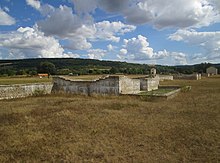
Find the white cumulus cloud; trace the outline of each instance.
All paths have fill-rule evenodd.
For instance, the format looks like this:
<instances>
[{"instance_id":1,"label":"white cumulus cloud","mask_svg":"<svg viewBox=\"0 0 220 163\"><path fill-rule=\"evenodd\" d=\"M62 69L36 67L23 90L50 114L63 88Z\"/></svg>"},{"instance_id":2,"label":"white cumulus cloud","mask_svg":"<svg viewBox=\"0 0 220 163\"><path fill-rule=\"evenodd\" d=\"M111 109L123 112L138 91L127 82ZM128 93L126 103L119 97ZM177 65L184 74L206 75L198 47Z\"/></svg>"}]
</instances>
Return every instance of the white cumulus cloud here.
<instances>
[{"instance_id":1,"label":"white cumulus cloud","mask_svg":"<svg viewBox=\"0 0 220 163\"><path fill-rule=\"evenodd\" d=\"M193 59L197 59L198 57L203 58L205 58L209 60L219 59L220 57L220 31L212 32L198 32L194 30L178 30L177 32L169 36L170 41L171 40L178 41L182 41L191 45L199 47L203 49L204 51L205 52L199 55L197 53L193 58ZM196 58L194 57L197 56Z\"/></svg>"},{"instance_id":2,"label":"white cumulus cloud","mask_svg":"<svg viewBox=\"0 0 220 163\"><path fill-rule=\"evenodd\" d=\"M16 23L15 19L9 15L4 11L0 8L0 25L12 25Z\"/></svg>"},{"instance_id":3,"label":"white cumulus cloud","mask_svg":"<svg viewBox=\"0 0 220 163\"><path fill-rule=\"evenodd\" d=\"M148 23L159 29L168 28L186 28L207 26L216 22L220 22L220 5L219 0L175 0L177 1L171 0L73 0L74 5L77 11L83 11L83 13L88 13L98 8L111 13L116 13L120 14L129 22L133 24L143 24Z\"/></svg>"},{"instance_id":4,"label":"white cumulus cloud","mask_svg":"<svg viewBox=\"0 0 220 163\"><path fill-rule=\"evenodd\" d=\"M102 49L90 49L86 52L88 52L87 56L88 54L88 58L93 59L99 59L100 60L101 59L106 55L107 51Z\"/></svg>"},{"instance_id":5,"label":"white cumulus cloud","mask_svg":"<svg viewBox=\"0 0 220 163\"><path fill-rule=\"evenodd\" d=\"M149 46L149 41L148 43L147 38L141 35L138 35L137 38L125 39L124 40L124 44L122 49L120 50L119 55L117 55L119 59L125 60L136 61L143 61L161 59L169 58L176 61L174 62L177 64L186 64L187 62L186 58L186 54L177 52L169 52L165 50L156 52L154 52L153 48Z\"/></svg>"},{"instance_id":6,"label":"white cumulus cloud","mask_svg":"<svg viewBox=\"0 0 220 163\"><path fill-rule=\"evenodd\" d=\"M127 25L119 21L120 22L115 22L103 21L101 22L95 23L96 32L94 36L92 36L96 39L107 40L115 42L119 42L120 41L120 37L116 37L122 35L126 33L134 31L136 28L135 26L131 25Z\"/></svg>"},{"instance_id":7,"label":"white cumulus cloud","mask_svg":"<svg viewBox=\"0 0 220 163\"><path fill-rule=\"evenodd\" d=\"M126 33L134 31L136 27L132 25L127 25L119 21L115 22L104 21L95 23L93 22L93 18L89 15L80 16L76 14L74 14L72 8L65 6L60 6L59 8L55 8L51 6L47 5L42 7L41 12L45 14L46 13L48 14L45 20L38 21L37 24L40 30L44 32L48 36L54 36L66 41L64 47L69 49L78 50L88 49L92 47L91 42L96 41L108 41L119 42L120 36Z\"/></svg>"},{"instance_id":8,"label":"white cumulus cloud","mask_svg":"<svg viewBox=\"0 0 220 163\"><path fill-rule=\"evenodd\" d=\"M0 50L4 50L6 47L8 50L8 56L4 56L4 58L40 58L69 57L71 57L66 54L64 54L64 50L59 43L58 40L54 39L54 38L49 36L45 36L43 32L38 31L36 28L32 28L28 27L24 28L20 27L14 32L2 34L0 34Z\"/></svg>"},{"instance_id":9,"label":"white cumulus cloud","mask_svg":"<svg viewBox=\"0 0 220 163\"><path fill-rule=\"evenodd\" d=\"M39 10L41 6L40 1L38 0L26 0L26 3L37 10Z\"/></svg>"}]
</instances>

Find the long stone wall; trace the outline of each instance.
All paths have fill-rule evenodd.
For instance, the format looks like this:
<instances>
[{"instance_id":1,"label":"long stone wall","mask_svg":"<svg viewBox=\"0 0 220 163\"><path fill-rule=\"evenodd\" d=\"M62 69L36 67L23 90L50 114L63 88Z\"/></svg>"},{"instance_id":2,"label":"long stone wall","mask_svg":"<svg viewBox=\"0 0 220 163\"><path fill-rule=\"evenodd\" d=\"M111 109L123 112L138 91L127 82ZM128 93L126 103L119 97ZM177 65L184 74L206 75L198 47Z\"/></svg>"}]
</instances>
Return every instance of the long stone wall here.
<instances>
[{"instance_id":1,"label":"long stone wall","mask_svg":"<svg viewBox=\"0 0 220 163\"><path fill-rule=\"evenodd\" d=\"M201 78L201 74L194 73L196 74L185 75L187 74L174 75L174 79L178 79L191 80L200 80Z\"/></svg>"},{"instance_id":2,"label":"long stone wall","mask_svg":"<svg viewBox=\"0 0 220 163\"><path fill-rule=\"evenodd\" d=\"M61 77L54 77L53 80L54 84L53 87L52 92L61 92L75 94L83 94L87 95L96 94L108 94L119 95L119 79L120 78L112 76L114 77L110 77L96 80L87 81L83 80L72 80Z\"/></svg>"},{"instance_id":3,"label":"long stone wall","mask_svg":"<svg viewBox=\"0 0 220 163\"><path fill-rule=\"evenodd\" d=\"M103 94L103 95L107 94L111 95L128 94L132 94L139 93L140 91L140 79L131 79L127 77L123 76L107 76L107 77L95 80L88 81L80 80L72 80L61 77L54 77L54 85L52 91L53 92L61 92L75 94L83 94L87 95L96 94Z\"/></svg>"},{"instance_id":4,"label":"long stone wall","mask_svg":"<svg viewBox=\"0 0 220 163\"><path fill-rule=\"evenodd\" d=\"M35 95L44 94L50 94L52 89L52 83L35 83L33 84L23 84L5 85L0 85L0 99L7 99L18 98L31 96Z\"/></svg>"},{"instance_id":5,"label":"long stone wall","mask_svg":"<svg viewBox=\"0 0 220 163\"><path fill-rule=\"evenodd\" d=\"M159 79L160 81L169 80L173 80L173 76L171 75L159 75Z\"/></svg>"}]
</instances>

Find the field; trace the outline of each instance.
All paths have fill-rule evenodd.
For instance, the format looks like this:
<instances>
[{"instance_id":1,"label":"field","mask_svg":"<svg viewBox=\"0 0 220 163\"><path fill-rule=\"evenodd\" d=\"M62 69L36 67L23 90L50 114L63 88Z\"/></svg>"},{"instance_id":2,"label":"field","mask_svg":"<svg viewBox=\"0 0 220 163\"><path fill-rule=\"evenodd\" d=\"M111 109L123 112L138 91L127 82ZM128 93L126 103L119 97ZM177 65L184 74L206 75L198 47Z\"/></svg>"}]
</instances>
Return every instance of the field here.
<instances>
[{"instance_id":1,"label":"field","mask_svg":"<svg viewBox=\"0 0 220 163\"><path fill-rule=\"evenodd\" d=\"M96 96L92 97L63 95L51 95L40 97L32 97L20 99L8 100L0 101L0 162L103 162L123 162L127 163L132 162L136 163L155 162L220 162L220 92L220 76L216 77L206 78L199 81L190 81L180 80L163 82L162 85L192 85L192 90L188 92L182 92L173 99L166 101L145 101L136 97L122 96L118 97L110 96Z\"/></svg>"},{"instance_id":2,"label":"field","mask_svg":"<svg viewBox=\"0 0 220 163\"><path fill-rule=\"evenodd\" d=\"M15 84L19 84L34 83L47 82L51 82L52 80L52 78L49 78L45 77L40 79L39 77L0 77L0 85L4 85Z\"/></svg>"}]
</instances>

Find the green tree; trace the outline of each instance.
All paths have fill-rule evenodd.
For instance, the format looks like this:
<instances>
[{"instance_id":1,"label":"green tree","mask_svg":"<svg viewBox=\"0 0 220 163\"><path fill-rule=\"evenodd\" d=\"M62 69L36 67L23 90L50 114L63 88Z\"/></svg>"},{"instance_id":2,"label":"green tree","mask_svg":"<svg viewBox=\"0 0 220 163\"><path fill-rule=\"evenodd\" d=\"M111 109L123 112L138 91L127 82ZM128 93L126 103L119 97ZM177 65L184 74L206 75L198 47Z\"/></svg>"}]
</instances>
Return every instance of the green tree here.
<instances>
[{"instance_id":1,"label":"green tree","mask_svg":"<svg viewBox=\"0 0 220 163\"><path fill-rule=\"evenodd\" d=\"M115 74L119 72L119 69L115 67L112 67L110 70L111 75L112 74Z\"/></svg>"},{"instance_id":2,"label":"green tree","mask_svg":"<svg viewBox=\"0 0 220 163\"><path fill-rule=\"evenodd\" d=\"M52 75L56 74L56 68L54 64L50 62L46 62L48 61L44 62L41 62L39 67L38 68L38 73L48 73L49 76Z\"/></svg>"}]
</instances>

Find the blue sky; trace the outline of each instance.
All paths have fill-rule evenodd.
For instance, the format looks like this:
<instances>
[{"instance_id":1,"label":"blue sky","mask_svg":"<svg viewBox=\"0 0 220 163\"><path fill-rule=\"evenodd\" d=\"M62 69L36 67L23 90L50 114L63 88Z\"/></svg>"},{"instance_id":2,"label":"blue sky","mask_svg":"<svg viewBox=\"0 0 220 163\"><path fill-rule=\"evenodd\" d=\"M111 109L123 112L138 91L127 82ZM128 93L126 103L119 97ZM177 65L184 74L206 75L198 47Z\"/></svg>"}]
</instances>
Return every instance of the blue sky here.
<instances>
[{"instance_id":1,"label":"blue sky","mask_svg":"<svg viewBox=\"0 0 220 163\"><path fill-rule=\"evenodd\" d=\"M220 63L220 0L153 0L61 0L0 0L0 59L42 58L85 58L105 60L114 60L138 63L170 65L193 64L204 62Z\"/></svg>"}]
</instances>

